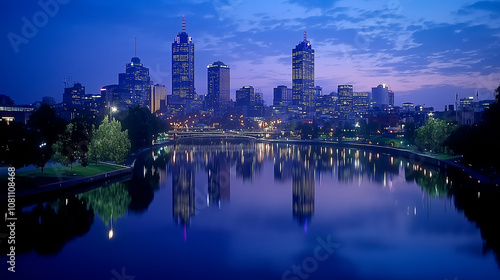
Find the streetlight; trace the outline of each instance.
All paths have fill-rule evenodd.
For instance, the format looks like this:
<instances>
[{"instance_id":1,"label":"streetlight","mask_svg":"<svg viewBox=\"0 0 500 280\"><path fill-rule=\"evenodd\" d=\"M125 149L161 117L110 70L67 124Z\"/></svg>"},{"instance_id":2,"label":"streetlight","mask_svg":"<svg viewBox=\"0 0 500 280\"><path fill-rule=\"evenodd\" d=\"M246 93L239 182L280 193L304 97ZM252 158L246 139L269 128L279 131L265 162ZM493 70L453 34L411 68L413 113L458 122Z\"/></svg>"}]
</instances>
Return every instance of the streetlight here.
<instances>
[{"instance_id":1,"label":"streetlight","mask_svg":"<svg viewBox=\"0 0 500 280\"><path fill-rule=\"evenodd\" d=\"M117 111L117 109L114 105L113 107L110 107L110 113L109 111L110 115L110 123L112 120L112 113Z\"/></svg>"}]
</instances>

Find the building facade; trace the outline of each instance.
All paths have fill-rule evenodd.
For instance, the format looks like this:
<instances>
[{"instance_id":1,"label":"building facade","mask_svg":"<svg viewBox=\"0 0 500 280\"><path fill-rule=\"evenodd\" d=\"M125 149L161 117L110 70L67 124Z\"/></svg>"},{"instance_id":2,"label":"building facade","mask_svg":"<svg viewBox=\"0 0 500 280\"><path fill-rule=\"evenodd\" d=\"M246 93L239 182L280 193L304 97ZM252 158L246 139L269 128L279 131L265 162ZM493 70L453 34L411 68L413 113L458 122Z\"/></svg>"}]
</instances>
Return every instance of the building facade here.
<instances>
[{"instance_id":1,"label":"building facade","mask_svg":"<svg viewBox=\"0 0 500 280\"><path fill-rule=\"evenodd\" d=\"M353 86L351 85L338 85L338 99L339 107L338 105L340 117L342 119L349 119L353 112Z\"/></svg>"},{"instance_id":2,"label":"building facade","mask_svg":"<svg viewBox=\"0 0 500 280\"><path fill-rule=\"evenodd\" d=\"M389 105L389 89L387 85L385 84L380 84L376 87L372 87L372 107L378 107L380 110L384 107L388 107Z\"/></svg>"},{"instance_id":3,"label":"building facade","mask_svg":"<svg viewBox=\"0 0 500 280\"><path fill-rule=\"evenodd\" d=\"M166 108L166 100L167 90L165 85L156 84L153 86L151 86L151 106L150 104L151 113L154 113L159 111L162 109Z\"/></svg>"},{"instance_id":4,"label":"building facade","mask_svg":"<svg viewBox=\"0 0 500 280\"><path fill-rule=\"evenodd\" d=\"M182 31L174 38L174 42L172 44L172 95L178 96L183 104L187 104L194 99L195 95L194 76L194 44L192 38L186 32L186 23L185 18L183 15L182 24Z\"/></svg>"},{"instance_id":5,"label":"building facade","mask_svg":"<svg viewBox=\"0 0 500 280\"><path fill-rule=\"evenodd\" d=\"M213 108L215 113L223 112L227 106L230 100L230 67L219 61L207 66L207 90L206 103L208 108Z\"/></svg>"},{"instance_id":6,"label":"building facade","mask_svg":"<svg viewBox=\"0 0 500 280\"><path fill-rule=\"evenodd\" d=\"M280 85L273 89L273 106L276 107L287 107L292 104L292 89L287 87L288 86Z\"/></svg>"},{"instance_id":7,"label":"building facade","mask_svg":"<svg viewBox=\"0 0 500 280\"><path fill-rule=\"evenodd\" d=\"M149 68L144 67L139 58L136 56L132 58L130 63L126 64L126 73L119 73L119 80L120 102L119 106L123 109L132 105L138 105L142 107L149 107L150 103L150 83Z\"/></svg>"},{"instance_id":8,"label":"building facade","mask_svg":"<svg viewBox=\"0 0 500 280\"><path fill-rule=\"evenodd\" d=\"M292 96L293 104L299 106L299 110L301 114L301 117L309 117L314 110L314 95L315 91L314 84L314 51L312 48L310 41L307 40L307 34L304 30L304 37L303 41L299 42L292 51Z\"/></svg>"}]
</instances>

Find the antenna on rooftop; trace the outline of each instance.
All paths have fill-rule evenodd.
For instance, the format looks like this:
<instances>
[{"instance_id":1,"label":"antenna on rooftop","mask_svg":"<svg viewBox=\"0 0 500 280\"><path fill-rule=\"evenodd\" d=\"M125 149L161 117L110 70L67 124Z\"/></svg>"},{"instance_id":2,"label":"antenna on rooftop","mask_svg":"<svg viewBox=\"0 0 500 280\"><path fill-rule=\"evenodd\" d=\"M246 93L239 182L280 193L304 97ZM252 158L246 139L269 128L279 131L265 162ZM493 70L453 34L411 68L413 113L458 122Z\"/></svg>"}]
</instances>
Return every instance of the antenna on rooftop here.
<instances>
[{"instance_id":1,"label":"antenna on rooftop","mask_svg":"<svg viewBox=\"0 0 500 280\"><path fill-rule=\"evenodd\" d=\"M137 57L137 39L135 36L135 55L133 56Z\"/></svg>"},{"instance_id":2,"label":"antenna on rooftop","mask_svg":"<svg viewBox=\"0 0 500 280\"><path fill-rule=\"evenodd\" d=\"M181 27L182 25L182 32L186 32L186 24L185 15L183 15L182 22Z\"/></svg>"},{"instance_id":3,"label":"antenna on rooftop","mask_svg":"<svg viewBox=\"0 0 500 280\"><path fill-rule=\"evenodd\" d=\"M308 41L307 40L307 32L305 29L303 34L304 42Z\"/></svg>"}]
</instances>

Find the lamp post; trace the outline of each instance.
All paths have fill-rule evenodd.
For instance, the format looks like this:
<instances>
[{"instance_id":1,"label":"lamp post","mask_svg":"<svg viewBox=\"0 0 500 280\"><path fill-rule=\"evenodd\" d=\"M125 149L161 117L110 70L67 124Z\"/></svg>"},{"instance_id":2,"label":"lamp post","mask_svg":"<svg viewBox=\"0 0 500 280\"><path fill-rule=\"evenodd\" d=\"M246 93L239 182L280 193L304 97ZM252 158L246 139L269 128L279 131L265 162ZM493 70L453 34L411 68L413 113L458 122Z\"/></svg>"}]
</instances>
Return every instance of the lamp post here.
<instances>
[{"instance_id":1,"label":"lamp post","mask_svg":"<svg viewBox=\"0 0 500 280\"><path fill-rule=\"evenodd\" d=\"M109 118L111 123L112 119L112 113L117 111L117 108L113 106L114 107L110 107L109 114L110 114L110 118Z\"/></svg>"}]
</instances>

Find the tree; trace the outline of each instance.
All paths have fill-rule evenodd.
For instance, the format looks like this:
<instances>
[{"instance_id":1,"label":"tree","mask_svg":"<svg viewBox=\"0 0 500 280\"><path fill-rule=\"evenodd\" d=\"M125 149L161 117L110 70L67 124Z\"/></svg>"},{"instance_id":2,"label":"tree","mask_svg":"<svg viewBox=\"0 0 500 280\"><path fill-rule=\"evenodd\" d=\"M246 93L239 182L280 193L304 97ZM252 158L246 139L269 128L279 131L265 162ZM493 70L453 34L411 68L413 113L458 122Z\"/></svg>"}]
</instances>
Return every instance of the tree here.
<instances>
[{"instance_id":1,"label":"tree","mask_svg":"<svg viewBox=\"0 0 500 280\"><path fill-rule=\"evenodd\" d=\"M123 163L130 151L131 143L128 137L128 131L126 130L122 131L121 123L114 118L110 123L109 118L105 118L100 124L98 129L93 132L93 137L90 143L90 159L97 161L101 160L106 161L110 160L119 163Z\"/></svg>"},{"instance_id":2,"label":"tree","mask_svg":"<svg viewBox=\"0 0 500 280\"><path fill-rule=\"evenodd\" d=\"M404 137L409 143L413 144L414 142L416 130L416 127L414 122L407 122L404 128Z\"/></svg>"},{"instance_id":3,"label":"tree","mask_svg":"<svg viewBox=\"0 0 500 280\"><path fill-rule=\"evenodd\" d=\"M488 109L484 111L481 122L479 124L471 126L462 126L451 135L447 143L452 150L457 154L463 155L464 162L482 167L483 168L500 170L500 147L498 144L498 140L500 136L500 126L499 122L500 118L500 84L495 90L495 101Z\"/></svg>"},{"instance_id":4,"label":"tree","mask_svg":"<svg viewBox=\"0 0 500 280\"><path fill-rule=\"evenodd\" d=\"M432 152L445 152L444 144L447 139L452 133L456 129L456 125L445 122L447 121L437 119L430 117L427 121L425 125L417 129L415 139L416 144L420 150L429 150Z\"/></svg>"},{"instance_id":5,"label":"tree","mask_svg":"<svg viewBox=\"0 0 500 280\"><path fill-rule=\"evenodd\" d=\"M20 168L30 164L32 160L34 141L33 137L29 137L27 128L22 123L12 122L8 124L4 121L0 121L0 162L4 164L8 164L16 168Z\"/></svg>"},{"instance_id":6,"label":"tree","mask_svg":"<svg viewBox=\"0 0 500 280\"><path fill-rule=\"evenodd\" d=\"M66 127L66 130L59 136L59 140L53 144L52 148L54 152L53 159L56 162L60 163L65 166L70 165L72 171L73 163L78 160L79 153L78 152L78 144L73 141L73 135L77 133L76 131L77 127L73 123L69 123Z\"/></svg>"},{"instance_id":7,"label":"tree","mask_svg":"<svg viewBox=\"0 0 500 280\"><path fill-rule=\"evenodd\" d=\"M158 123L156 117L150 113L150 111L146 107L132 106L130 108L122 122L123 126L128 132L132 150L135 151L142 147L148 147L152 145L152 140L155 139L158 132Z\"/></svg>"},{"instance_id":8,"label":"tree","mask_svg":"<svg viewBox=\"0 0 500 280\"><path fill-rule=\"evenodd\" d=\"M58 140L60 134L64 133L66 124L65 120L57 116L55 110L45 103L31 114L27 124L29 132L29 139L35 143L31 143L31 162L37 167L41 167L41 172L43 172L44 167L50 159L50 156L53 152L53 146Z\"/></svg>"}]
</instances>

